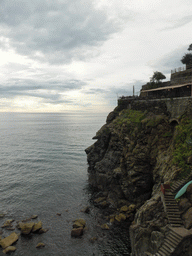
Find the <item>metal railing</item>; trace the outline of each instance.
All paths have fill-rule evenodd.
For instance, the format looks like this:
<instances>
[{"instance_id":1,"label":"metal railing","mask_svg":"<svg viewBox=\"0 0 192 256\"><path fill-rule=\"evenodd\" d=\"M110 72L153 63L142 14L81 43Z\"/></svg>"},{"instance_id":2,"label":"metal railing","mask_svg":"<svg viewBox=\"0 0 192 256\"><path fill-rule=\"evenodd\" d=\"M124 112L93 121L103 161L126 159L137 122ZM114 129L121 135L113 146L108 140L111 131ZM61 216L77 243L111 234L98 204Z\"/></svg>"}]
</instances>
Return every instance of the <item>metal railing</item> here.
<instances>
[{"instance_id":1,"label":"metal railing","mask_svg":"<svg viewBox=\"0 0 192 256\"><path fill-rule=\"evenodd\" d=\"M173 69L172 71L171 69L171 74L177 73L180 72L185 71L189 69L192 69L192 65L187 65L187 67L185 66Z\"/></svg>"}]
</instances>

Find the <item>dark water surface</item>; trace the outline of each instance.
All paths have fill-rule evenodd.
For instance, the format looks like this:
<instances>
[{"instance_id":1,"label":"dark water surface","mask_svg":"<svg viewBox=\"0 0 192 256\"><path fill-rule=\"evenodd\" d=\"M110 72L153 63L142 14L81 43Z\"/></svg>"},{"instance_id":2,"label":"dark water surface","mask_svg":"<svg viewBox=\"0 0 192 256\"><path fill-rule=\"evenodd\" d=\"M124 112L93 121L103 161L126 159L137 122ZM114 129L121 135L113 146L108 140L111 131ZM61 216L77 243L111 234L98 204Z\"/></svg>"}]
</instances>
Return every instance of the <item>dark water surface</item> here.
<instances>
[{"instance_id":1,"label":"dark water surface","mask_svg":"<svg viewBox=\"0 0 192 256\"><path fill-rule=\"evenodd\" d=\"M91 145L94 141L91 139L99 128L105 123L106 115L102 114L37 114L11 113L0 113L0 140L1 144L0 149L0 213L6 213L6 217L0 220L0 226L7 219L21 220L29 217L34 214L38 214L38 220L41 220L44 228L50 228L47 233L40 235L36 234L29 237L21 237L16 244L17 250L12 255L18 256L55 255L61 256L90 255L129 255L129 240L127 236L128 230L118 229L114 231L103 231L97 226L98 222L99 210L92 207L89 215L79 211L89 204L89 193L87 179L87 167L86 156L84 149ZM81 239L77 239L71 238L70 234L72 227L72 220L81 217L86 220L88 229ZM42 242L46 244L45 248L39 250L35 248L38 242ZM89 239L95 236L99 238L94 244L90 243ZM3 230L3 236L9 235L12 231ZM56 213L61 213L61 216L57 216ZM1 249L0 255L4 255Z\"/></svg>"}]
</instances>

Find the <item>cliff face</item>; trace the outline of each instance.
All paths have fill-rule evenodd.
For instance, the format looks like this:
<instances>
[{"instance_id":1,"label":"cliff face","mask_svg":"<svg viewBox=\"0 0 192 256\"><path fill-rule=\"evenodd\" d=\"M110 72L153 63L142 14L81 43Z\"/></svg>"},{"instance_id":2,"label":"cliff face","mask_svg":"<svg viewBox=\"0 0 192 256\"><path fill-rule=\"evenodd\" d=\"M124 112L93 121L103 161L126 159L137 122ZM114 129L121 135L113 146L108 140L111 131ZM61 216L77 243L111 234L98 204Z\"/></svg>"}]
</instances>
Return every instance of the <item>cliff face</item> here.
<instances>
[{"instance_id":1,"label":"cliff face","mask_svg":"<svg viewBox=\"0 0 192 256\"><path fill-rule=\"evenodd\" d=\"M182 171L183 166L178 164L180 160L183 156L178 155L184 150L177 139L182 133L176 126L177 123L169 124L170 115L165 104L161 102L142 103L134 102L129 109L125 106L119 106L112 112L108 115L106 123L97 133L94 139L98 140L93 145L86 149L88 164L89 182L99 193L101 199L95 200L101 207L106 207L107 211L116 216L120 213L123 206L129 208L129 211L125 212L126 221L132 222L130 229L130 234L132 246L132 255L145 255L144 252L148 251L155 253L161 244L167 231L167 225L168 221L166 217L161 199L160 188L160 183L169 183L183 175L183 176L188 174ZM182 165L190 167L190 153L186 153ZM176 150L176 146L181 147L180 151ZM187 137L186 131L183 140ZM190 116L190 109L187 114ZM130 211L131 206L134 208Z\"/></svg>"}]
</instances>

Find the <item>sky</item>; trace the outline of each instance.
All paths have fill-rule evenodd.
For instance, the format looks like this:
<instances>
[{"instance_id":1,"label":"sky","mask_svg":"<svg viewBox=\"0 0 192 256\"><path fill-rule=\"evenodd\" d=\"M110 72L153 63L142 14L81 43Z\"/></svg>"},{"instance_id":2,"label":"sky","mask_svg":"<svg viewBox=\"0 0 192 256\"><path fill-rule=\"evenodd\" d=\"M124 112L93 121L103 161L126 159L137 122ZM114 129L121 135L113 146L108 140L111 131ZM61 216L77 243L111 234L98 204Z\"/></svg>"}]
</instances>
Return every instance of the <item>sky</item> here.
<instances>
[{"instance_id":1,"label":"sky","mask_svg":"<svg viewBox=\"0 0 192 256\"><path fill-rule=\"evenodd\" d=\"M183 66L180 60L187 51L188 46L192 43L191 31L192 27L192 0L103 0L32 0L20 0L14 1L0 0L0 112L89 112L94 113L111 111L116 107L119 96L133 95L133 84L138 95L142 85L148 82L155 71L161 72L166 76L166 80L170 80L171 69Z\"/></svg>"}]
</instances>

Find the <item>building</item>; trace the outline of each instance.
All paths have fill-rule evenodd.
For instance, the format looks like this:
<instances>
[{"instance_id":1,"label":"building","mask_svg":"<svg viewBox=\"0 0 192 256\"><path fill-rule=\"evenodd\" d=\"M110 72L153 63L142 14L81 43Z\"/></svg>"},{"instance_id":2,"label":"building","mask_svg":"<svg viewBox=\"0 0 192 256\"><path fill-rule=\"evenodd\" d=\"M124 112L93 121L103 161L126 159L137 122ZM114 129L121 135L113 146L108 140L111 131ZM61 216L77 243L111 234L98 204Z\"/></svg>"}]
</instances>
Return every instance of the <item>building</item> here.
<instances>
[{"instance_id":1,"label":"building","mask_svg":"<svg viewBox=\"0 0 192 256\"><path fill-rule=\"evenodd\" d=\"M185 67L180 68L172 70L171 73L171 77L170 81L167 82L163 82L157 85L159 87L155 88L149 88L149 84L143 85L141 90L140 93L140 97L161 98L166 98L183 97L187 97L192 96L192 66L187 66L187 68Z\"/></svg>"}]
</instances>

